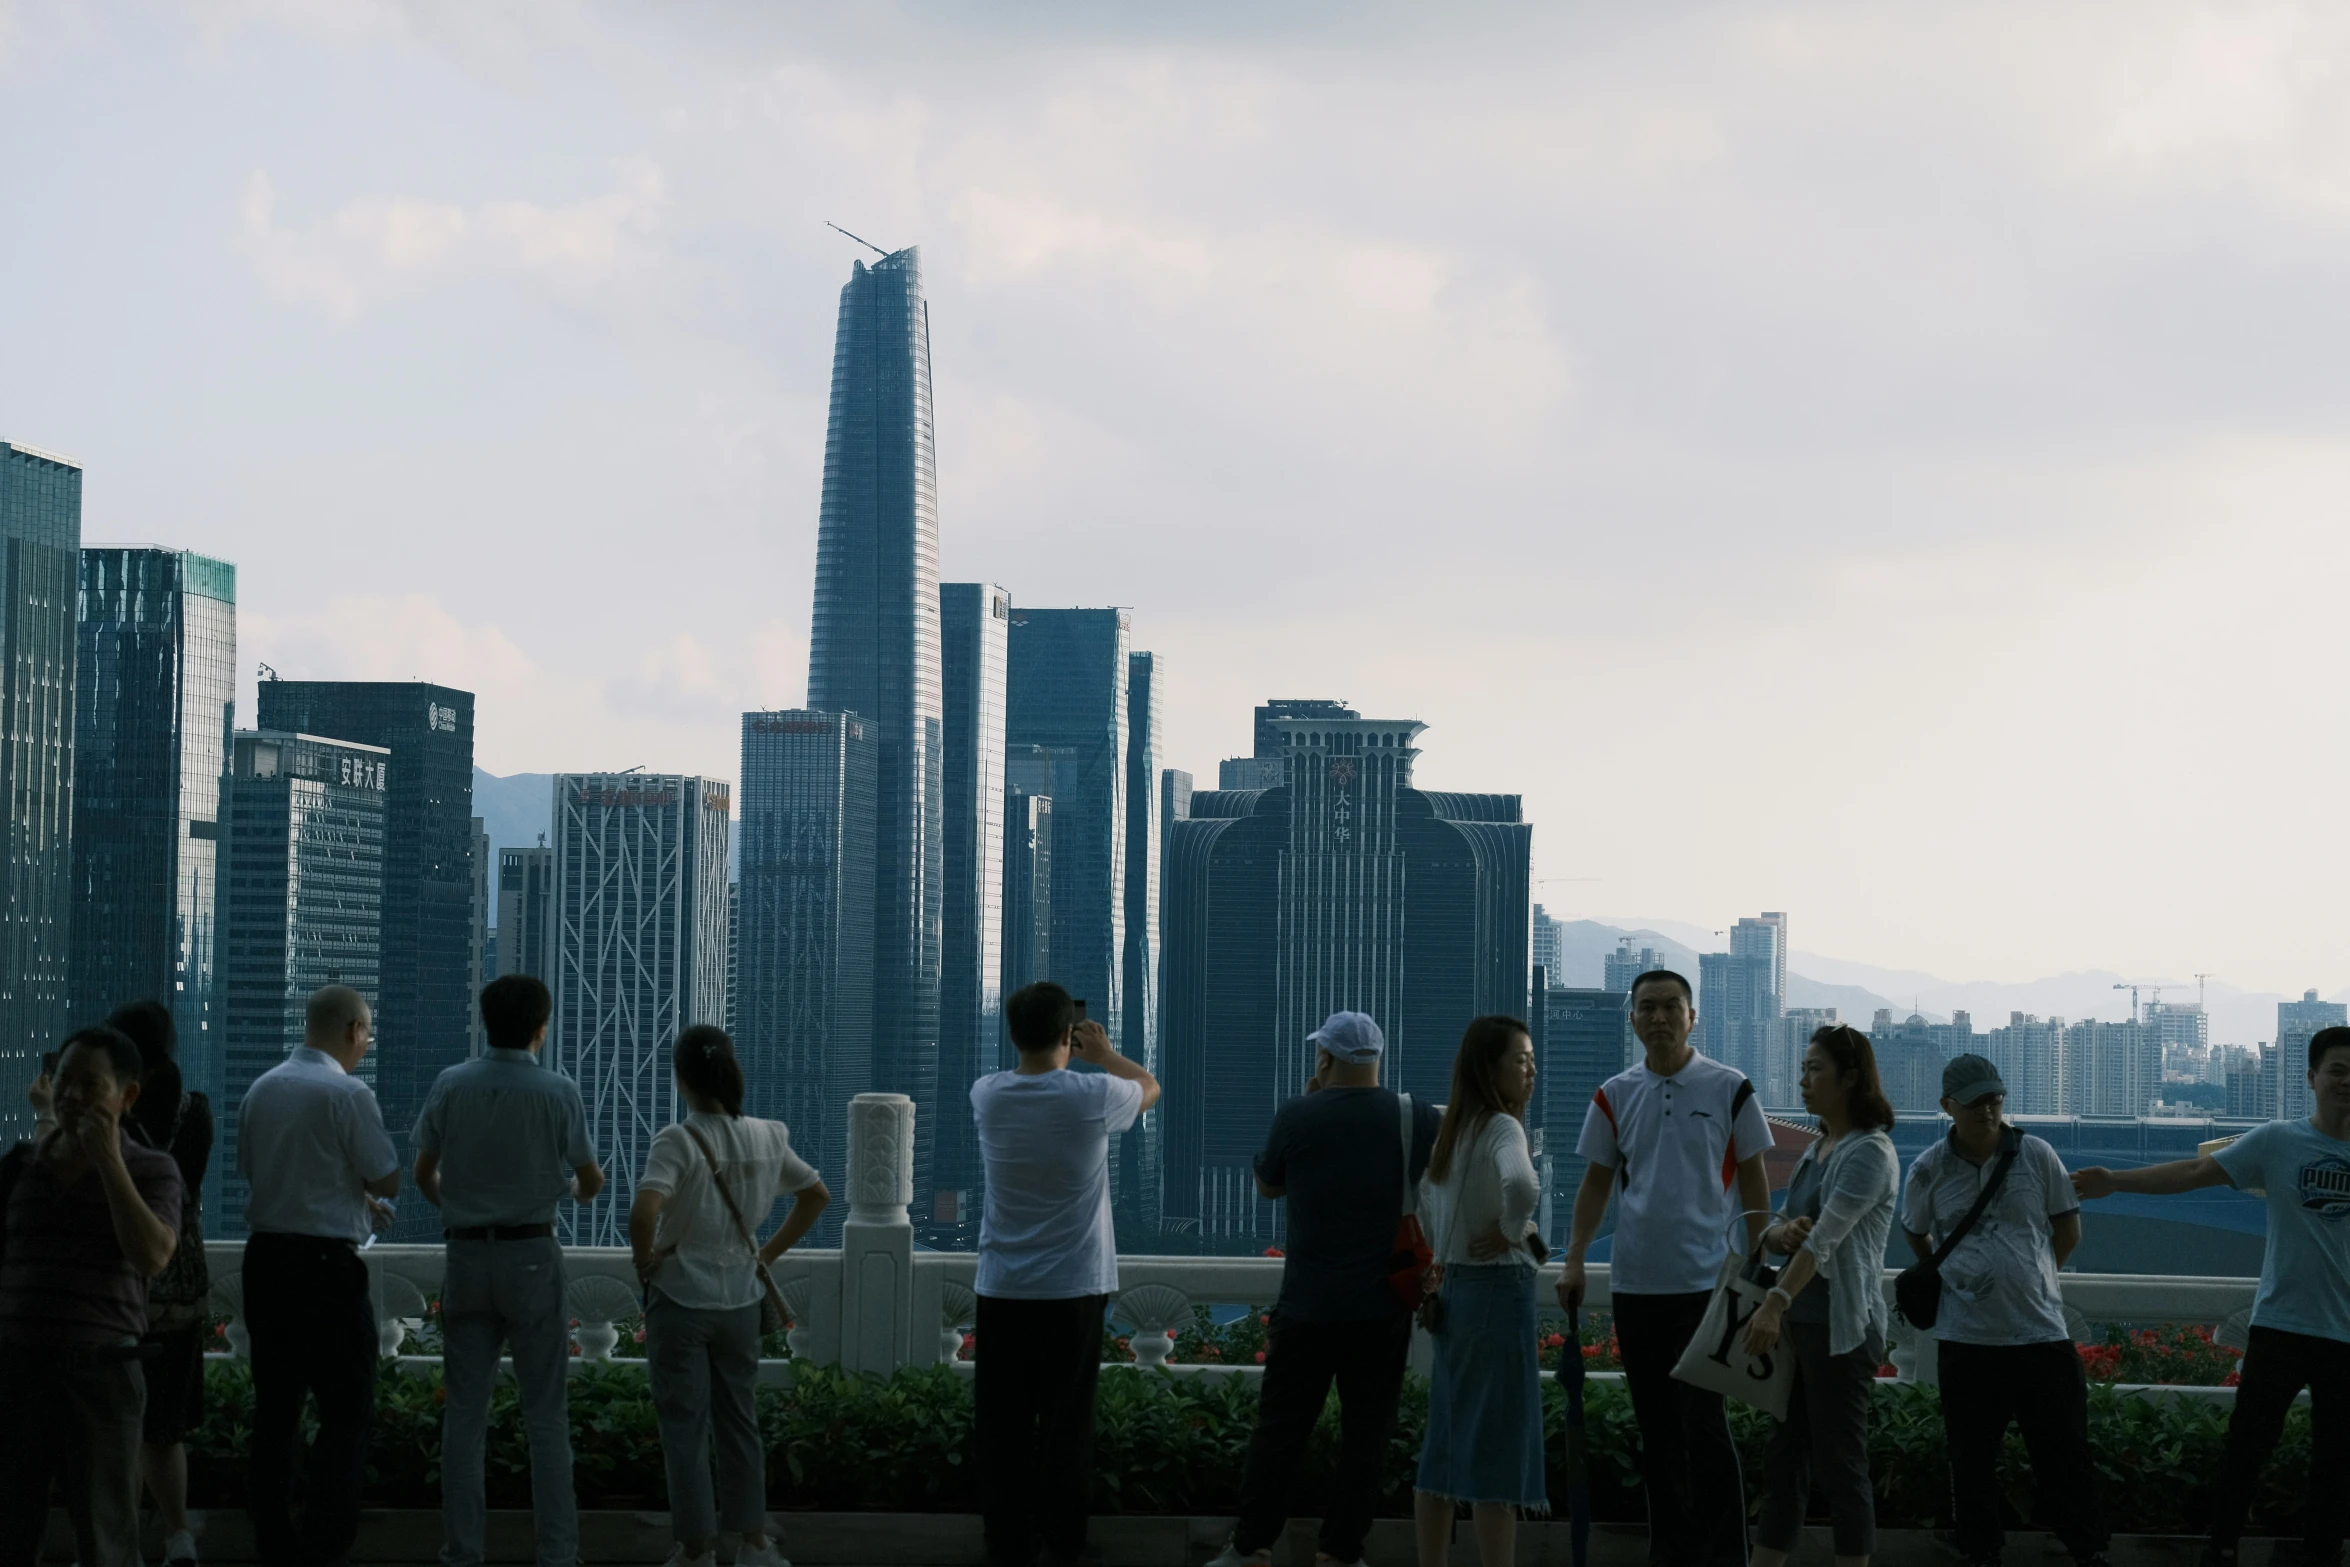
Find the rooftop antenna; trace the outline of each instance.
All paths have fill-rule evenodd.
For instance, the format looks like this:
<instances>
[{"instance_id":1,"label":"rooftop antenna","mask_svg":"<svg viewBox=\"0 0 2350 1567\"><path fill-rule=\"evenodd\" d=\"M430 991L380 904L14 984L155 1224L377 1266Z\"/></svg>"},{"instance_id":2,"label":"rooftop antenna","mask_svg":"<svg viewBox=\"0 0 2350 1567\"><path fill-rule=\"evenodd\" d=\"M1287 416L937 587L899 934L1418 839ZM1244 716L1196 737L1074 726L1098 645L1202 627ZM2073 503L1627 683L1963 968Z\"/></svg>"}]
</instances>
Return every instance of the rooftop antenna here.
<instances>
[{"instance_id":1,"label":"rooftop antenna","mask_svg":"<svg viewBox=\"0 0 2350 1567\"><path fill-rule=\"evenodd\" d=\"M275 681L280 678L277 671L265 661L258 665L258 679L264 681Z\"/></svg>"},{"instance_id":2,"label":"rooftop antenna","mask_svg":"<svg viewBox=\"0 0 2350 1567\"><path fill-rule=\"evenodd\" d=\"M892 253L884 250L880 247L827 220L825 225L880 255L883 259L887 259Z\"/></svg>"}]
</instances>

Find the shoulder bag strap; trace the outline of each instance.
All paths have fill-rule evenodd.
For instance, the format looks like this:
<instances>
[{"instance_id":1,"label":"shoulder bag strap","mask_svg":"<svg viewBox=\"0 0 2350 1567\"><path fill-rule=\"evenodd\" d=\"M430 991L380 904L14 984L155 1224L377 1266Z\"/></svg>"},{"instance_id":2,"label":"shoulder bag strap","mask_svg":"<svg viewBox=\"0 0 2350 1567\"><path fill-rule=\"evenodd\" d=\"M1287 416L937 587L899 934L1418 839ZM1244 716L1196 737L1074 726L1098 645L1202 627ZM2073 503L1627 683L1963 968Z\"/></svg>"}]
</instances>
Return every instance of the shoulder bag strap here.
<instances>
[{"instance_id":1,"label":"shoulder bag strap","mask_svg":"<svg viewBox=\"0 0 2350 1567\"><path fill-rule=\"evenodd\" d=\"M1968 1233L2001 1189L2020 1150L2021 1134L2011 1128L2003 1136L2003 1145L1991 1177L1981 1190L1972 1206L1930 1259L1937 1271Z\"/></svg>"},{"instance_id":2,"label":"shoulder bag strap","mask_svg":"<svg viewBox=\"0 0 2350 1567\"><path fill-rule=\"evenodd\" d=\"M1401 1132L1403 1189L1401 1211L1402 1216L1407 1218L1415 1216L1417 1203L1417 1184L1410 1169L1415 1130L1413 1101L1408 1094L1399 1094Z\"/></svg>"},{"instance_id":3,"label":"shoulder bag strap","mask_svg":"<svg viewBox=\"0 0 2350 1567\"><path fill-rule=\"evenodd\" d=\"M710 1169L712 1181L732 1218L738 1234L757 1262L758 1247L734 1199L724 1183L719 1166L709 1145L697 1130L689 1124L679 1123L702 1153Z\"/></svg>"}]
</instances>

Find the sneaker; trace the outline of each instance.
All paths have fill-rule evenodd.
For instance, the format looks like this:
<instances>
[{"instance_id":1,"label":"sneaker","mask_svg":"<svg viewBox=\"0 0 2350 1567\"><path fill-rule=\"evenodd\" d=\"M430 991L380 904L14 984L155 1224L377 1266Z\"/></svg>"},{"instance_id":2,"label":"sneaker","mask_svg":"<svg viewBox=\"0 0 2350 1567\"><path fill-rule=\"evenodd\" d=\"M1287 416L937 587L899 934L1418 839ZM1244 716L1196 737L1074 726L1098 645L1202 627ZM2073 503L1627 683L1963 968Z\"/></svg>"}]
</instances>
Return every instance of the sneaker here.
<instances>
[{"instance_id":1,"label":"sneaker","mask_svg":"<svg viewBox=\"0 0 2350 1567\"><path fill-rule=\"evenodd\" d=\"M738 1545L734 1560L737 1567L791 1567L791 1563L781 1553L775 1537L771 1535L766 1544L756 1547L745 1544Z\"/></svg>"},{"instance_id":2,"label":"sneaker","mask_svg":"<svg viewBox=\"0 0 2350 1567\"><path fill-rule=\"evenodd\" d=\"M163 1556L165 1567L197 1567L197 1551L194 1537L191 1531L182 1530L174 1533L165 1540L163 1547Z\"/></svg>"},{"instance_id":3,"label":"sneaker","mask_svg":"<svg viewBox=\"0 0 2350 1567\"><path fill-rule=\"evenodd\" d=\"M707 1552L698 1556L688 1556L683 1544L676 1544L661 1567L707 1567L716 1567L715 1552Z\"/></svg>"}]
</instances>

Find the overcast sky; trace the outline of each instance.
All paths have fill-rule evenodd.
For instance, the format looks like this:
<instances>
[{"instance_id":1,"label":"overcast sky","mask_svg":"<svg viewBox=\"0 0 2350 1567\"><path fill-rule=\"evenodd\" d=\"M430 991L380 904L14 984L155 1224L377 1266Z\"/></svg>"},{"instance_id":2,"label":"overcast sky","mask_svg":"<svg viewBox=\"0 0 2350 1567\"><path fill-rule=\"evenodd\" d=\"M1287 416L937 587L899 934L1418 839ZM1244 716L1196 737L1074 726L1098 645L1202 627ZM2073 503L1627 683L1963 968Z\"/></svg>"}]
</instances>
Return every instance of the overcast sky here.
<instances>
[{"instance_id":1,"label":"overcast sky","mask_svg":"<svg viewBox=\"0 0 2350 1567\"><path fill-rule=\"evenodd\" d=\"M932 314L944 569L1038 606L1122 604L1167 666L1169 759L1211 781L1263 696L1330 696L1427 723L1422 783L1523 793L1553 910L1729 920L1785 908L1802 948L1970 980L2088 968L2290 991L2344 985L2344 577L2350 556L2350 11L2251 4L1436 7L1107 7L225 3L117 8L0 0L0 145L10 149L0 241L0 433L86 462L85 538L185 544L238 562L246 722L257 660L293 676L434 679L478 692L478 760L497 773L631 765L733 776L741 709L801 702L832 328L855 248L822 223L922 250Z\"/></svg>"}]
</instances>

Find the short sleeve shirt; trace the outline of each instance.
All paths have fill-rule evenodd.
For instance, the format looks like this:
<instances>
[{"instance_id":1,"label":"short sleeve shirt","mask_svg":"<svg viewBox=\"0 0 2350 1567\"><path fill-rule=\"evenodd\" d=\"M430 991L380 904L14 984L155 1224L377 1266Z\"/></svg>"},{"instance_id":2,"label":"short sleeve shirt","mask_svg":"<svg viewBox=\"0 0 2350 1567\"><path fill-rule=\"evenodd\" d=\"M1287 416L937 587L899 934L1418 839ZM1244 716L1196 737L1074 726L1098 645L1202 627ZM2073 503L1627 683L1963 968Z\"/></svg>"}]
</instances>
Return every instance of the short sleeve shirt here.
<instances>
[{"instance_id":1,"label":"short sleeve shirt","mask_svg":"<svg viewBox=\"0 0 2350 1567\"><path fill-rule=\"evenodd\" d=\"M725 1311L756 1303L760 1293L750 1250L711 1175L713 1158L743 1222L758 1236L778 1197L818 1185L819 1175L793 1148L783 1122L697 1111L655 1135L638 1189L665 1194L655 1235L655 1252L667 1252L650 1285L681 1307ZM707 1157L695 1140L697 1133L709 1150Z\"/></svg>"},{"instance_id":2,"label":"short sleeve shirt","mask_svg":"<svg viewBox=\"0 0 2350 1567\"><path fill-rule=\"evenodd\" d=\"M529 1049L493 1049L483 1056L446 1068L436 1079L411 1137L416 1151L440 1156L441 1220L447 1228L551 1224L578 1168L595 1162L580 1093L574 1081L545 1067Z\"/></svg>"},{"instance_id":3,"label":"short sleeve shirt","mask_svg":"<svg viewBox=\"0 0 2350 1567\"><path fill-rule=\"evenodd\" d=\"M1413 1101L1411 1146L1407 1168L1400 1095L1382 1087L1328 1088L1288 1101L1276 1114L1256 1164L1256 1175L1268 1186L1284 1190L1288 1211L1288 1238L1278 1310L1299 1321L1369 1321L1399 1314L1406 1309L1387 1281L1407 1178L1415 1184L1426 1168L1441 1119L1435 1105Z\"/></svg>"},{"instance_id":4,"label":"short sleeve shirt","mask_svg":"<svg viewBox=\"0 0 2350 1567\"><path fill-rule=\"evenodd\" d=\"M1003 1070L980 1078L969 1091L985 1169L986 1193L979 1245L976 1294L1003 1299L1072 1299L1117 1291L1116 1249L1107 1173L1108 1140L1132 1126L1141 1108L1142 1084L1105 1073L1062 1070L1033 1074Z\"/></svg>"},{"instance_id":5,"label":"short sleeve shirt","mask_svg":"<svg viewBox=\"0 0 2350 1567\"><path fill-rule=\"evenodd\" d=\"M1945 1341L1989 1347L2069 1341L2052 1238L2053 1220L2077 1212L2080 1205L2058 1154L2047 1141L2026 1133L2002 1189L1942 1266L1943 1294L1933 1337ZM1902 1200L1901 1221L1905 1230L1938 1246L1959 1225L1998 1166L1998 1153L1976 1166L1946 1136L1922 1152L1912 1166Z\"/></svg>"},{"instance_id":6,"label":"short sleeve shirt","mask_svg":"<svg viewBox=\"0 0 2350 1567\"><path fill-rule=\"evenodd\" d=\"M0 1265L0 1338L22 1343L105 1345L143 1334L147 1328L147 1280L124 1254L116 1235L103 1181L95 1169L86 1169L70 1185L57 1180L50 1155L63 1155L63 1134L57 1133L40 1146L39 1156L27 1144L12 1156L22 1165L4 1215L6 1246ZM123 1159L137 1192L150 1212L177 1235L184 1189L173 1159L125 1134L120 1134Z\"/></svg>"},{"instance_id":7,"label":"short sleeve shirt","mask_svg":"<svg viewBox=\"0 0 2350 1567\"><path fill-rule=\"evenodd\" d=\"M1730 1246L1730 1223L1736 1215L1735 1177L1737 1165L1773 1147L1773 1133L1749 1082L1738 1070L1697 1053L1672 1077L1658 1076L1642 1060L1609 1080L1595 1094L1576 1149L1579 1157L1617 1172L1617 1214L1610 1257L1610 1292L1636 1294L1689 1294L1712 1290Z\"/></svg>"},{"instance_id":8,"label":"short sleeve shirt","mask_svg":"<svg viewBox=\"0 0 2350 1567\"><path fill-rule=\"evenodd\" d=\"M2308 1121L2277 1121L2259 1126L2213 1154L2238 1189L2263 1189L2268 1212L2268 1242L2251 1321L2257 1326L2350 1343L2350 1142L2327 1137Z\"/></svg>"},{"instance_id":9,"label":"short sleeve shirt","mask_svg":"<svg viewBox=\"0 0 2350 1567\"><path fill-rule=\"evenodd\" d=\"M253 1080L238 1108L237 1164L250 1186L246 1215L248 1231L364 1241L371 1230L365 1187L401 1168L372 1090L329 1056L307 1046L295 1046L285 1061Z\"/></svg>"}]
</instances>

